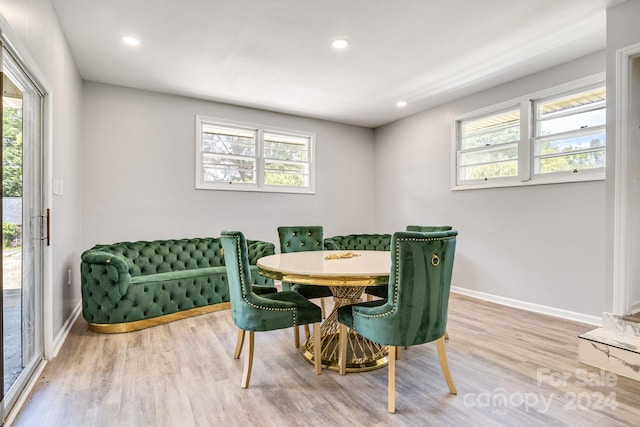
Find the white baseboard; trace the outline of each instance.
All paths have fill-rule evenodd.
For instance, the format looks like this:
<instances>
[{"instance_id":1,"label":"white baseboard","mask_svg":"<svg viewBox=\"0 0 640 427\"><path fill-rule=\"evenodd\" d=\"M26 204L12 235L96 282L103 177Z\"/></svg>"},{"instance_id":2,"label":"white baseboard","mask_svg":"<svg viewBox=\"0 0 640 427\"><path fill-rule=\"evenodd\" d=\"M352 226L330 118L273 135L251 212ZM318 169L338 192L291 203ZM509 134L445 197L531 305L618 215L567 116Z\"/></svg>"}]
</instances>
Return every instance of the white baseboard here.
<instances>
[{"instance_id":1,"label":"white baseboard","mask_svg":"<svg viewBox=\"0 0 640 427\"><path fill-rule=\"evenodd\" d=\"M58 353L65 341L73 325L78 317L82 311L82 302L78 301L77 305L69 316L58 334L54 340L50 354L46 355L47 358L50 359L54 358Z\"/></svg>"},{"instance_id":2,"label":"white baseboard","mask_svg":"<svg viewBox=\"0 0 640 427\"><path fill-rule=\"evenodd\" d=\"M10 427L15 420L17 415L27 400L41 375L49 360L53 359L57 355L65 341L72 327L82 310L82 305L80 300L77 305L67 319L56 338L52 349L51 354L47 355L38 366L31 377L20 396L11 410L6 419L4 425L6 427Z\"/></svg>"},{"instance_id":3,"label":"white baseboard","mask_svg":"<svg viewBox=\"0 0 640 427\"><path fill-rule=\"evenodd\" d=\"M589 315L537 304L513 299L468 289L452 286L450 291L479 299L488 301L507 306L534 312L574 321L597 326L602 326L602 318L598 316Z\"/></svg>"}]
</instances>

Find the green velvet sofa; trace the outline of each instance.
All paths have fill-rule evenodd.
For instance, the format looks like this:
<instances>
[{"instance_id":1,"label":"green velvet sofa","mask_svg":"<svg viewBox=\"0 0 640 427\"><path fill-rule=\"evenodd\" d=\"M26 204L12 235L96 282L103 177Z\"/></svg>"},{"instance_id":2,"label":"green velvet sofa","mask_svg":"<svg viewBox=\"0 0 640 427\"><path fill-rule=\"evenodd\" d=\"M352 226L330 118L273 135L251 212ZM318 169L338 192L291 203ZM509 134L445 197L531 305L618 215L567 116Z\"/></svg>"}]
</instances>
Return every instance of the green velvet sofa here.
<instances>
[{"instance_id":1,"label":"green velvet sofa","mask_svg":"<svg viewBox=\"0 0 640 427\"><path fill-rule=\"evenodd\" d=\"M336 236L324 239L324 248L327 250L369 250L388 251L390 250L391 238L391 234L352 234L348 235Z\"/></svg>"},{"instance_id":2,"label":"green velvet sofa","mask_svg":"<svg viewBox=\"0 0 640 427\"><path fill-rule=\"evenodd\" d=\"M109 333L133 331L179 319L229 308L230 299L222 245L219 238L190 238L192 239L124 242L107 245L97 245L81 254L81 283L83 316L92 331ZM253 283L259 286L273 286L273 281L259 275L255 263L261 257L274 254L275 247L272 243L248 239L248 255Z\"/></svg>"}]
</instances>

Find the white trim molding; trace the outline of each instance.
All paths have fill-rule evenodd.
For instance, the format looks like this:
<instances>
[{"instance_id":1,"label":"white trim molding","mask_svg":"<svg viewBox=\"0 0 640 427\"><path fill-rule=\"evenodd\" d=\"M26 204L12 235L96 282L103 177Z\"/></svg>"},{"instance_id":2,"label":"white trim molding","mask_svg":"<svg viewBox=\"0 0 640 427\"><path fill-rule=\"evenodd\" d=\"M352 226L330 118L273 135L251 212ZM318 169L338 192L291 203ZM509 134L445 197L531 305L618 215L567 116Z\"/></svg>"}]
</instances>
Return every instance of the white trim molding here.
<instances>
[{"instance_id":1,"label":"white trim molding","mask_svg":"<svg viewBox=\"0 0 640 427\"><path fill-rule=\"evenodd\" d=\"M590 315L542 305L495 295L469 289L452 286L450 291L463 295L487 301L506 306L533 312L591 325L602 326L602 317Z\"/></svg>"},{"instance_id":2,"label":"white trim molding","mask_svg":"<svg viewBox=\"0 0 640 427\"><path fill-rule=\"evenodd\" d=\"M628 197L628 163L629 125L630 121L628 110L630 103L630 91L631 87L630 76L631 60L640 53L640 43L616 50L616 81L615 148L614 210L613 239L613 314L624 315L630 313L630 304L631 287L629 270L631 262L629 250Z\"/></svg>"},{"instance_id":3,"label":"white trim molding","mask_svg":"<svg viewBox=\"0 0 640 427\"><path fill-rule=\"evenodd\" d=\"M51 184L52 180L53 122L53 92L52 87L33 58L29 55L28 51L1 12L0 15L0 32L5 45L17 59L21 66L29 71L29 76L44 96L42 118L42 154L43 168L42 175L43 207L42 215L47 208L52 206ZM52 262L53 254L51 245L43 249L42 294L42 311L43 357L47 357L51 353L53 342L53 269Z\"/></svg>"}]
</instances>

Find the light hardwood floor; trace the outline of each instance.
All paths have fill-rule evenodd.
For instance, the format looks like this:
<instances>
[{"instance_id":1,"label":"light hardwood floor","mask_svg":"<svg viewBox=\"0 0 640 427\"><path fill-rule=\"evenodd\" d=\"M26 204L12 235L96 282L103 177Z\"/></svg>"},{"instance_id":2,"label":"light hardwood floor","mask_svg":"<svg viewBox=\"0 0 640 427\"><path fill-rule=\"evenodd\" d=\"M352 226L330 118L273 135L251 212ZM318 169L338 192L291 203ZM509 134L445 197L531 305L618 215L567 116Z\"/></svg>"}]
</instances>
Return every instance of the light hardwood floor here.
<instances>
[{"instance_id":1,"label":"light hardwood floor","mask_svg":"<svg viewBox=\"0 0 640 427\"><path fill-rule=\"evenodd\" d=\"M435 344L431 343L406 349L397 364L396 393L396 414L387 413L387 369L342 375L324 369L319 377L294 348L291 329L256 334L256 351L250 388L240 389L243 362L232 358L237 331L227 310L130 333L111 335L92 333L81 318L77 321L57 358L50 362L13 426L244 426L552 426L623 426L640 425L640 383L600 371L577 361L577 336L594 327L510 308L454 294L451 298L447 347L449 365L459 395L450 395L440 370Z\"/></svg>"}]
</instances>

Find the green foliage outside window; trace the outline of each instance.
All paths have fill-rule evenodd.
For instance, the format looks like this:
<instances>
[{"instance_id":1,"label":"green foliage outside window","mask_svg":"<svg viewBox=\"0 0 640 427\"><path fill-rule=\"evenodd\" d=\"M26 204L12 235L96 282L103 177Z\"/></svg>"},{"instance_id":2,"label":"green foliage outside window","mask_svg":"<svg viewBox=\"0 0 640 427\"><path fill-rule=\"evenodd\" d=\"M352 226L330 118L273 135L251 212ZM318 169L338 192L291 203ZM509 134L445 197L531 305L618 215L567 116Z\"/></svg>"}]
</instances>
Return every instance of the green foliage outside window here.
<instances>
[{"instance_id":1,"label":"green foliage outside window","mask_svg":"<svg viewBox=\"0 0 640 427\"><path fill-rule=\"evenodd\" d=\"M517 161L512 161L508 162L498 163L478 166L472 166L465 168L465 174L464 179L469 180L474 180L497 177L502 177L517 176L518 172Z\"/></svg>"},{"instance_id":2,"label":"green foliage outside window","mask_svg":"<svg viewBox=\"0 0 640 427\"><path fill-rule=\"evenodd\" d=\"M20 232L19 227L15 224L5 222L2 225L2 229L3 243L4 247L10 247L15 240L19 237Z\"/></svg>"},{"instance_id":3,"label":"green foliage outside window","mask_svg":"<svg viewBox=\"0 0 640 427\"><path fill-rule=\"evenodd\" d=\"M292 165L284 163L269 163L264 175L265 185L297 186L304 186L305 184L303 172L298 165Z\"/></svg>"},{"instance_id":4,"label":"green foliage outside window","mask_svg":"<svg viewBox=\"0 0 640 427\"><path fill-rule=\"evenodd\" d=\"M603 139L595 136L586 143L577 143L562 145L562 140L560 143L560 149L551 144L541 144L541 155L553 155L555 156L538 159L538 165L539 173L547 173L567 171L577 171L581 170L605 167L606 161L605 144Z\"/></svg>"},{"instance_id":5,"label":"green foliage outside window","mask_svg":"<svg viewBox=\"0 0 640 427\"><path fill-rule=\"evenodd\" d=\"M22 197L22 109L17 109L4 107L3 113L3 197Z\"/></svg>"}]
</instances>

